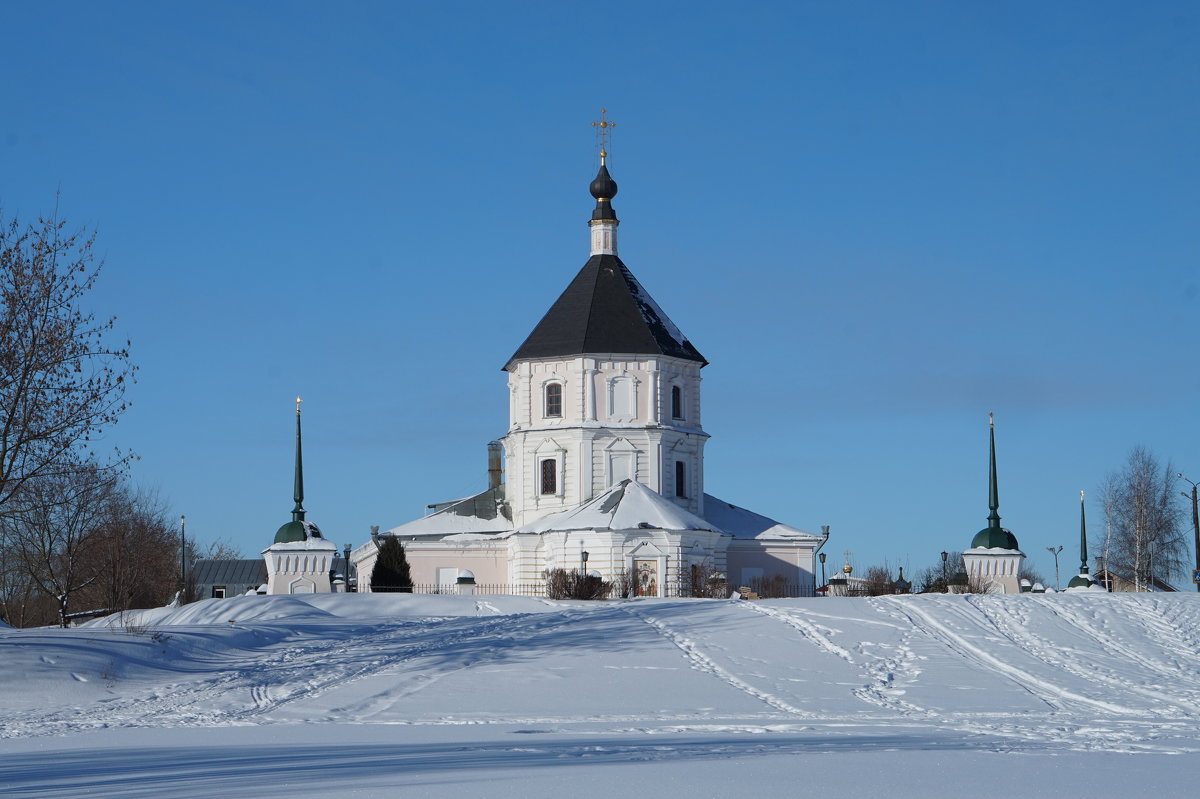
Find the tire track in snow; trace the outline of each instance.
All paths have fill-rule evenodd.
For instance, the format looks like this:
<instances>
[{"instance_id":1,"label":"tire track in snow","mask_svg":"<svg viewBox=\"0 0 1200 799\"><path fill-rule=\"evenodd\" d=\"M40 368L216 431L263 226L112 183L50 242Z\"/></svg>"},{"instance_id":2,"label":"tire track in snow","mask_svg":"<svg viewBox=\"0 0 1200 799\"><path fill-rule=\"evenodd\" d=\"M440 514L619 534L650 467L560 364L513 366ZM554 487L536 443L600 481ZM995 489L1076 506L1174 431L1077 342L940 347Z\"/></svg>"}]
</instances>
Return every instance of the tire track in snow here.
<instances>
[{"instance_id":1,"label":"tire track in snow","mask_svg":"<svg viewBox=\"0 0 1200 799\"><path fill-rule=\"evenodd\" d=\"M1052 614L1085 633L1102 647L1173 683L1171 693L1132 683L1129 679L1100 668L1096 663L1089 663L1087 668L1083 668L1068 659L1044 657L1041 649L1030 652L1046 662L1083 679L1101 682L1109 688L1132 692L1167 705L1171 712L1165 715L1177 715L1181 710L1188 715L1193 714L1198 702L1196 683L1200 672L1172 667L1148 656L1108 630L1105 625L1095 625L1082 613L1063 602L1042 600L1039 604ZM1146 627L1162 625L1158 617L1142 618ZM1017 643L1030 636L1014 634L1004 630ZM1181 690L1188 685L1192 690ZM1150 712L1161 712L1149 707ZM1137 603L1128 603L1129 608Z\"/></svg>"},{"instance_id":2,"label":"tire track in snow","mask_svg":"<svg viewBox=\"0 0 1200 799\"><path fill-rule=\"evenodd\" d=\"M335 710L340 713L357 714L358 718L379 713L393 706L396 702L426 689L442 679L471 666L481 660L495 659L494 654L514 648L507 641L519 633L521 638L527 639L532 635L543 635L571 624L578 618L573 614L517 616L529 623L514 626L514 617L508 616L486 623L486 635L472 629L456 637L441 639L436 647L425 648L389 665L399 666L442 650L452 651L457 644L468 639L480 640L493 639L495 643L476 651L471 658L458 658L436 670L426 669L415 675L415 682L397 689L377 693ZM425 721L420 723L455 724L477 724L482 722L473 719L469 721L451 721L443 719L435 722ZM545 723L544 719L539 722L519 718L510 720L514 723ZM500 723L504 720L489 719L487 723Z\"/></svg>"},{"instance_id":3,"label":"tire track in snow","mask_svg":"<svg viewBox=\"0 0 1200 799\"><path fill-rule=\"evenodd\" d=\"M963 658L1007 678L1057 711L1064 709L1062 702L1067 701L1084 705L1108 714L1119 715L1140 715L1140 711L1078 694L1066 688L1035 676L1020 668L1006 663L971 643L962 636L954 632L919 607L920 603L887 597L871 598L871 603L881 607L888 607L907 618L910 622L932 638L939 641Z\"/></svg>"},{"instance_id":4,"label":"tire track in snow","mask_svg":"<svg viewBox=\"0 0 1200 799\"><path fill-rule=\"evenodd\" d=\"M1178 656L1178 663L1185 665L1164 664L1169 670L1182 672L1189 681L1195 682L1200 676L1200 670L1196 669L1197 657L1200 652L1200 637L1196 632L1200 627L1200 615L1196 612L1198 607L1195 603L1165 602L1150 593L1129 600L1127 606L1131 615L1140 618L1145 630L1151 633L1150 637L1169 651Z\"/></svg>"},{"instance_id":5,"label":"tire track in snow","mask_svg":"<svg viewBox=\"0 0 1200 799\"><path fill-rule=\"evenodd\" d=\"M649 625L681 651L697 670L707 673L726 683L732 687L749 695L776 709L793 716L815 719L815 715L796 707L776 696L754 686L722 667L701 651L694 641L677 632L661 621L650 616L640 609L626 606L622 609Z\"/></svg>"},{"instance_id":6,"label":"tire track in snow","mask_svg":"<svg viewBox=\"0 0 1200 799\"><path fill-rule=\"evenodd\" d=\"M0 732L0 738L22 735L53 734L67 730L122 726L151 727L178 724L202 726L252 722L253 718L270 712L282 706L374 675L436 650L451 647L465 639L486 636L512 622L506 617L467 626L456 634L444 636L418 646L404 645L406 637L425 626L404 622L375 627L347 636L338 631L332 641L319 639L302 644L280 642L286 649L264 659L261 653L249 652L218 676L196 682L159 685L148 692L103 700L87 710L78 707L36 718L26 718ZM246 707L221 707L232 693L245 691L250 705ZM377 653L366 662L346 662L346 655L356 650ZM204 704L216 709L199 710Z\"/></svg>"},{"instance_id":7,"label":"tire track in snow","mask_svg":"<svg viewBox=\"0 0 1200 799\"><path fill-rule=\"evenodd\" d=\"M930 715L930 711L904 700L899 699L894 686L896 674L911 670L911 665L914 655L906 645L909 636L904 636L896 657L874 657L872 662L857 663L849 651L829 639L814 623L803 617L802 612L790 612L753 602L742 602L737 606L773 618L786 624L821 651L838 657L850 664L864 668L862 676L868 682L861 687L852 690L852 694L862 701L906 715ZM863 652L865 657L873 657Z\"/></svg>"}]
</instances>

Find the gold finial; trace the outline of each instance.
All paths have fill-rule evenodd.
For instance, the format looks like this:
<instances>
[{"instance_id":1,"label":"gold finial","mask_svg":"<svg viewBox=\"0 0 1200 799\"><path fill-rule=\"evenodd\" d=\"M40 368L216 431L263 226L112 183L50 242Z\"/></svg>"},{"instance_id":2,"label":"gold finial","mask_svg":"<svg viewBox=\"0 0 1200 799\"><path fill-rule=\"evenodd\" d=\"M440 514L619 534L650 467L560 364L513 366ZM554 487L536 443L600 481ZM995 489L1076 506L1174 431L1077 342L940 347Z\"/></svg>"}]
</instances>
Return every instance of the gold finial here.
<instances>
[{"instance_id":1,"label":"gold finial","mask_svg":"<svg viewBox=\"0 0 1200 799\"><path fill-rule=\"evenodd\" d=\"M1079 491L1080 495L1081 503L1084 502L1084 498L1085 492L1082 490Z\"/></svg>"},{"instance_id":2,"label":"gold finial","mask_svg":"<svg viewBox=\"0 0 1200 799\"><path fill-rule=\"evenodd\" d=\"M301 406L302 400L298 395L296 398L296 412L299 416L301 412Z\"/></svg>"},{"instance_id":3,"label":"gold finial","mask_svg":"<svg viewBox=\"0 0 1200 799\"><path fill-rule=\"evenodd\" d=\"M994 427L994 416L992 412L989 412L989 427Z\"/></svg>"},{"instance_id":4,"label":"gold finial","mask_svg":"<svg viewBox=\"0 0 1200 799\"><path fill-rule=\"evenodd\" d=\"M591 123L595 131L600 147L600 153L602 166L607 155L606 149L610 134L610 129L615 127L616 123L607 119L607 109L602 109L600 119Z\"/></svg>"}]
</instances>

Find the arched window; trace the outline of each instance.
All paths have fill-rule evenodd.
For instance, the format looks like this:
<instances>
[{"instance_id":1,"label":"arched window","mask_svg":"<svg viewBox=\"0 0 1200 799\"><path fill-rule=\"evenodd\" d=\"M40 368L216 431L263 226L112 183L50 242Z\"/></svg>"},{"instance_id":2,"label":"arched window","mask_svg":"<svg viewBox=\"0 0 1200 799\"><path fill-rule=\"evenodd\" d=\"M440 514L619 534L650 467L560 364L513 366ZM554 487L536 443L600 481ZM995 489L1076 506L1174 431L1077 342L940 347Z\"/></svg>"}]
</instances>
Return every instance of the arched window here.
<instances>
[{"instance_id":1,"label":"arched window","mask_svg":"<svg viewBox=\"0 0 1200 799\"><path fill-rule=\"evenodd\" d=\"M675 463L675 496L685 498L687 497L686 484L686 467L684 461L677 460Z\"/></svg>"},{"instance_id":2,"label":"arched window","mask_svg":"<svg viewBox=\"0 0 1200 799\"><path fill-rule=\"evenodd\" d=\"M562 417L562 383L550 383L545 386L545 417Z\"/></svg>"},{"instance_id":3,"label":"arched window","mask_svg":"<svg viewBox=\"0 0 1200 799\"><path fill-rule=\"evenodd\" d=\"M557 493L557 460L552 458L542 459L540 464L541 474L541 494L546 495L552 495Z\"/></svg>"},{"instance_id":4,"label":"arched window","mask_svg":"<svg viewBox=\"0 0 1200 799\"><path fill-rule=\"evenodd\" d=\"M682 389L677 385L671 387L671 407L672 419L684 420Z\"/></svg>"}]
</instances>

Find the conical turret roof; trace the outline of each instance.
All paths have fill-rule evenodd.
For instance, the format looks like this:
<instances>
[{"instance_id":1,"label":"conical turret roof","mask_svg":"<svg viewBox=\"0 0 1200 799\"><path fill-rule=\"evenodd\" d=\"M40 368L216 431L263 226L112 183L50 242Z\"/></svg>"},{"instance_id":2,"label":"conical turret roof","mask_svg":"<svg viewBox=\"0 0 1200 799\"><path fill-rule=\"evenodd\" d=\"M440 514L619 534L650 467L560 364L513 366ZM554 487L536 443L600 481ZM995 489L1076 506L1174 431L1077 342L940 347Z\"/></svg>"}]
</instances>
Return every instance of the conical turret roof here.
<instances>
[{"instance_id":1,"label":"conical turret roof","mask_svg":"<svg viewBox=\"0 0 1200 799\"><path fill-rule=\"evenodd\" d=\"M510 359L507 370L515 361L592 353L614 353L643 355L664 355L707 364L706 360L676 326L616 255L598 254L592 256Z\"/></svg>"}]
</instances>

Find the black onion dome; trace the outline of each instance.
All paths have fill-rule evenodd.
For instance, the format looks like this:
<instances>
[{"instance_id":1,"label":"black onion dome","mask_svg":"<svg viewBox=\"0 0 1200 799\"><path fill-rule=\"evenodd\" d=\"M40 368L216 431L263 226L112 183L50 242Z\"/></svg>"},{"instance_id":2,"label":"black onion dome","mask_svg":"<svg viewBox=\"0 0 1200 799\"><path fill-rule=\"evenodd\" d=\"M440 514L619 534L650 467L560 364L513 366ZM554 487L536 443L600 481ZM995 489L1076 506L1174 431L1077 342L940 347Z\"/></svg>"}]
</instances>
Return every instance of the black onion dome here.
<instances>
[{"instance_id":1,"label":"black onion dome","mask_svg":"<svg viewBox=\"0 0 1200 799\"><path fill-rule=\"evenodd\" d=\"M618 191L618 186L609 173L606 166L602 163L596 177L591 183L589 189L591 194L597 201L591 217L591 221L617 221L615 211L611 205L611 200Z\"/></svg>"},{"instance_id":2,"label":"black onion dome","mask_svg":"<svg viewBox=\"0 0 1200 799\"><path fill-rule=\"evenodd\" d=\"M592 196L598 200L610 200L614 198L618 190L618 185L608 172L606 165L602 164L600 167L596 177L591 183L589 188Z\"/></svg>"}]
</instances>

